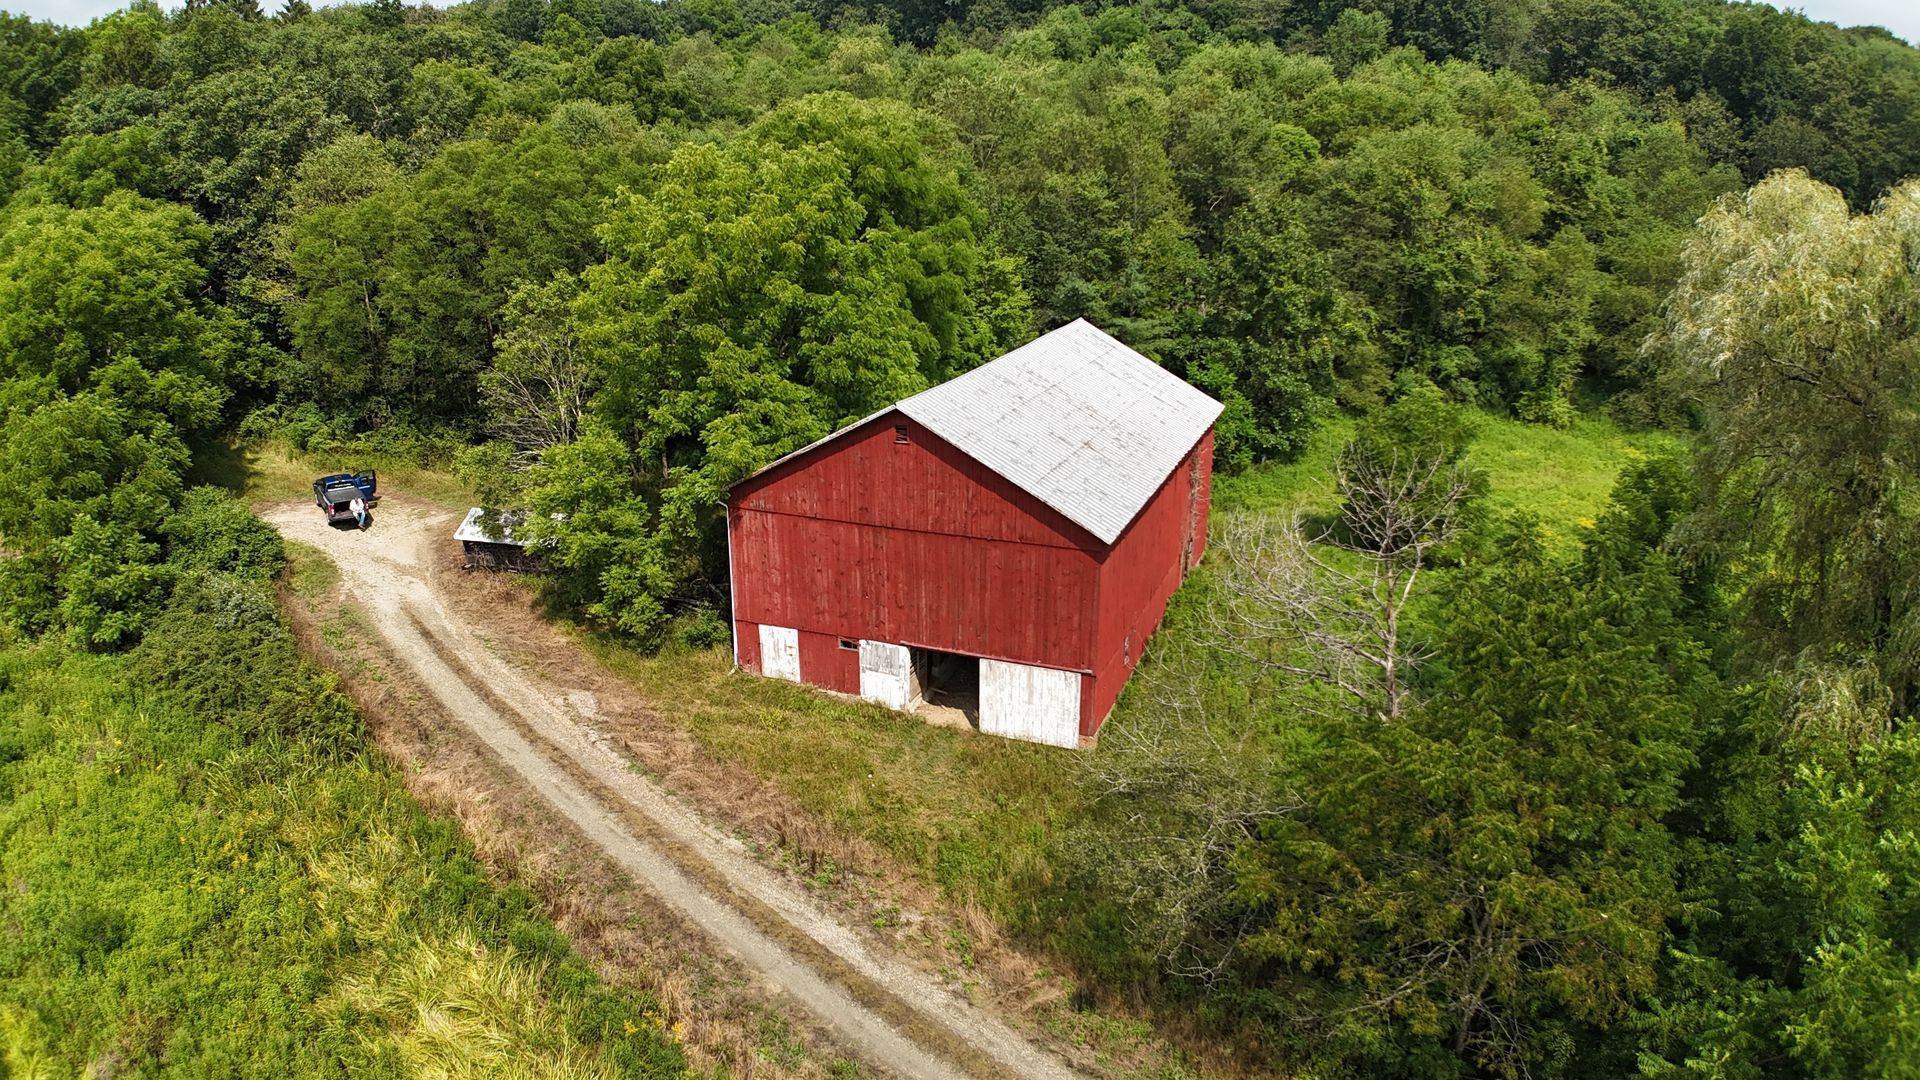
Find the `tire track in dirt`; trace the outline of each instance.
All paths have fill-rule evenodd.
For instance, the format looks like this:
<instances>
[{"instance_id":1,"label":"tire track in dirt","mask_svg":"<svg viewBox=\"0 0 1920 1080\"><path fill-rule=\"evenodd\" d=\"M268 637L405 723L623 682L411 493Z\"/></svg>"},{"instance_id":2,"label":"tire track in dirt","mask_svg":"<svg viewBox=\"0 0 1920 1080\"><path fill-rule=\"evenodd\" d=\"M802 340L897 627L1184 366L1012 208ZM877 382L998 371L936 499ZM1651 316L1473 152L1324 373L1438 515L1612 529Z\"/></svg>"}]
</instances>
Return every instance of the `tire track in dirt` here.
<instances>
[{"instance_id":1,"label":"tire track in dirt","mask_svg":"<svg viewBox=\"0 0 1920 1080\"><path fill-rule=\"evenodd\" d=\"M753 859L742 843L707 823L653 780L638 773L558 691L504 660L449 613L427 580L427 556L451 534L454 516L395 505L390 500L368 532L331 528L309 504L274 507L262 513L282 534L325 551L339 567L348 595L362 604L391 652L415 674L444 708L627 873L776 988L813 1014L869 1064L903 1076L948 1080L993 1075L1066 1080L1078 1075L1062 1061L897 957L880 952L800 890Z\"/></svg>"}]
</instances>

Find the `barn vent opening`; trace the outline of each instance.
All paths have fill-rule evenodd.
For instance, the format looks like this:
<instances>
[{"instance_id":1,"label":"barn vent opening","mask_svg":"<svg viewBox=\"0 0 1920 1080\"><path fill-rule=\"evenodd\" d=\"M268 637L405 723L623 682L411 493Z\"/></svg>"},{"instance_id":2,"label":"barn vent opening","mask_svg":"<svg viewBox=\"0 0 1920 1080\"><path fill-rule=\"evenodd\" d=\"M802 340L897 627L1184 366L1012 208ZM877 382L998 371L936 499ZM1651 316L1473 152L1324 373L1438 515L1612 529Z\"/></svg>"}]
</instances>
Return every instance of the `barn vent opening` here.
<instances>
[{"instance_id":1,"label":"barn vent opening","mask_svg":"<svg viewBox=\"0 0 1920 1080\"><path fill-rule=\"evenodd\" d=\"M976 729L979 725L980 665L977 657L929 649L911 648L910 655L922 692L925 709L957 716Z\"/></svg>"},{"instance_id":2,"label":"barn vent opening","mask_svg":"<svg viewBox=\"0 0 1920 1080\"><path fill-rule=\"evenodd\" d=\"M909 443L909 431L907 425L896 425L894 428L894 441L896 445L905 445Z\"/></svg>"}]
</instances>

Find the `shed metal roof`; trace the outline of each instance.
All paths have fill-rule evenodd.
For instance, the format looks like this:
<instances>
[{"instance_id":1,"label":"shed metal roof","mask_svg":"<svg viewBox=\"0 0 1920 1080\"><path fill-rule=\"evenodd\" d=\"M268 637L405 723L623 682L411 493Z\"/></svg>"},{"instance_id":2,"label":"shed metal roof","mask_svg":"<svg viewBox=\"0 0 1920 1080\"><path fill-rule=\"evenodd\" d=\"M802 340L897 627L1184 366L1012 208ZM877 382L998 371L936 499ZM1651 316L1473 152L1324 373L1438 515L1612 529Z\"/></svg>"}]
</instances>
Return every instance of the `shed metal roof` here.
<instances>
[{"instance_id":1,"label":"shed metal roof","mask_svg":"<svg viewBox=\"0 0 1920 1080\"><path fill-rule=\"evenodd\" d=\"M491 511L481 507L472 507L452 536L458 541L509 545L524 548L532 542L516 535L516 531L525 524L529 513L523 510ZM553 514L552 519L561 520L563 515Z\"/></svg>"},{"instance_id":2,"label":"shed metal roof","mask_svg":"<svg viewBox=\"0 0 1920 1080\"><path fill-rule=\"evenodd\" d=\"M1222 412L1222 404L1081 318L980 367L898 403L898 410L1111 545Z\"/></svg>"},{"instance_id":3,"label":"shed metal roof","mask_svg":"<svg viewBox=\"0 0 1920 1080\"><path fill-rule=\"evenodd\" d=\"M776 461L768 470L896 409L1073 521L1104 543L1113 543L1222 412L1222 404L1081 318L988 363L920 393Z\"/></svg>"}]
</instances>

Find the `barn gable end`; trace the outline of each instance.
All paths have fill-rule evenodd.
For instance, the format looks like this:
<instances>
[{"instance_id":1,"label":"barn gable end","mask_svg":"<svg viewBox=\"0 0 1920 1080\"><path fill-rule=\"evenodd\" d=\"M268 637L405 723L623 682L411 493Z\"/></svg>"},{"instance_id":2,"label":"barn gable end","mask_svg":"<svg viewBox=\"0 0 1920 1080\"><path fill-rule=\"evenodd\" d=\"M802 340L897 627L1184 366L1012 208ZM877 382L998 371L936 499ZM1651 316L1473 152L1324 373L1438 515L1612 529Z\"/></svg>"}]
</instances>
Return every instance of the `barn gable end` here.
<instances>
[{"instance_id":1,"label":"barn gable end","mask_svg":"<svg viewBox=\"0 0 1920 1080\"><path fill-rule=\"evenodd\" d=\"M905 416L889 409L784 459L740 483L732 492L731 505L745 510L1027 544L1094 549L1099 541L1055 510Z\"/></svg>"},{"instance_id":2,"label":"barn gable end","mask_svg":"<svg viewBox=\"0 0 1920 1080\"><path fill-rule=\"evenodd\" d=\"M798 631L804 680L852 694L860 689L859 641L877 641L1080 671L1090 670L1099 542L1052 510L903 417L907 441L899 443L892 414L883 414L761 474L735 490L729 512L735 620ZM825 646L849 643L837 656Z\"/></svg>"}]
</instances>

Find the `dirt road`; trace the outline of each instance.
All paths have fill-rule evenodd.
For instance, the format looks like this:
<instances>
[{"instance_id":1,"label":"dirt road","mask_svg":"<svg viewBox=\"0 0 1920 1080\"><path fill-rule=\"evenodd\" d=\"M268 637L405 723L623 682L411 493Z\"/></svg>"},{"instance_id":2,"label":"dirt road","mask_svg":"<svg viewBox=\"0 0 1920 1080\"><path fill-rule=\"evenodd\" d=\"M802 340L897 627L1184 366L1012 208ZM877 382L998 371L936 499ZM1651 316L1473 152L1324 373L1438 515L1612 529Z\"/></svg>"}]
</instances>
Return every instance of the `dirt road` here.
<instances>
[{"instance_id":1,"label":"dirt road","mask_svg":"<svg viewBox=\"0 0 1920 1080\"><path fill-rule=\"evenodd\" d=\"M427 567L450 544L456 516L389 499L367 532L331 528L308 502L270 508L262 515L284 535L328 552L339 566L347 596L363 605L390 652L411 669L445 709L616 863L692 925L832 1030L853 1054L885 1073L943 1080L975 1076L1066 1078L1079 1075L1054 1055L833 918L807 894L760 865L739 841L709 824L653 781L639 773L594 729L590 700L547 684L498 655L455 617L433 589Z\"/></svg>"}]
</instances>

